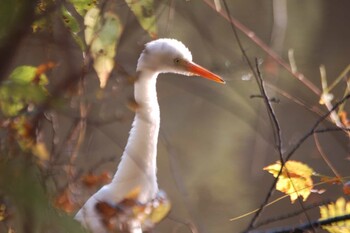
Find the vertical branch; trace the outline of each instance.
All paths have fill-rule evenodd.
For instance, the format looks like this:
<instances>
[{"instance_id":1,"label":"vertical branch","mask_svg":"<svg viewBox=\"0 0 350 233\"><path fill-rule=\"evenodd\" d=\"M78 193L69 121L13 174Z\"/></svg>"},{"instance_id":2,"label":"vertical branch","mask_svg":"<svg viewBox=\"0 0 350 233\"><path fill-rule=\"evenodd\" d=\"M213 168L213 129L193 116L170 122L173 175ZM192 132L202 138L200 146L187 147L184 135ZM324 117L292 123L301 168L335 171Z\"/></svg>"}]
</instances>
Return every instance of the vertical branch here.
<instances>
[{"instance_id":1,"label":"vertical branch","mask_svg":"<svg viewBox=\"0 0 350 233\"><path fill-rule=\"evenodd\" d=\"M69 162L68 170L68 174L69 180L73 177L74 177L74 164L79 154L80 149L84 141L86 132L87 119L88 107L86 101L84 97L85 91L84 85L85 65L84 65L83 69L83 73L78 83L78 95L80 98L79 108L80 114L80 118L75 130L72 132L76 131L72 135L72 136L76 135L76 143L73 149Z\"/></svg>"},{"instance_id":2,"label":"vertical branch","mask_svg":"<svg viewBox=\"0 0 350 233\"><path fill-rule=\"evenodd\" d=\"M267 204L273 192L275 186L279 178L282 173L283 169L285 169L292 186L296 193L298 193L298 191L291 179L290 174L284 163L288 160L284 160L282 150L281 129L278 121L265 90L264 83L259 67L257 59L256 60L256 67L258 83L261 87L263 97L268 110L269 117L275 130L276 147L278 151L281 165L281 169L280 169L278 174L273 183L273 185L269 191L264 201L256 213L251 222L247 230L247 231L254 227L256 223L258 218ZM299 204L301 207L302 211L310 224L311 219L306 211L306 209L303 204L303 202L297 194L298 198L297 199ZM312 228L313 232L316 231Z\"/></svg>"},{"instance_id":3,"label":"vertical branch","mask_svg":"<svg viewBox=\"0 0 350 233\"><path fill-rule=\"evenodd\" d=\"M267 95L261 73L259 67L258 61L256 58L256 64L257 78L257 82L259 86L266 106L268 111L267 111L273 127L274 129L275 141L275 145L277 150L279 154L279 158L282 166L283 168L284 164L284 163L282 151L281 129L275 113L273 109L270 101L268 96Z\"/></svg>"},{"instance_id":4,"label":"vertical branch","mask_svg":"<svg viewBox=\"0 0 350 233\"><path fill-rule=\"evenodd\" d=\"M286 160L284 160L282 150L281 129L278 121L265 90L263 80L260 71L258 61L256 58L255 61L256 66L254 67L244 49L237 32L236 28L236 24L232 23L235 21L231 18L231 14L225 0L223 0L225 10L228 18L231 23L231 27L234 34L239 47L250 69L254 76L261 94L263 97L264 101L271 124L273 128L275 145L281 164L281 168L270 189L265 199L261 205L259 209L255 214L250 223L246 231L248 231L253 228L257 221L260 215L268 202L273 192L275 185L276 185L280 175L282 174L283 169L287 169L284 165ZM306 217L309 222L311 221L303 205L302 201L298 196L298 201ZM296 190L294 186L293 182L291 182L295 190ZM287 171L288 177L289 175L288 169Z\"/></svg>"},{"instance_id":5,"label":"vertical branch","mask_svg":"<svg viewBox=\"0 0 350 233\"><path fill-rule=\"evenodd\" d=\"M52 132L52 136L50 156L50 163L52 163L56 158L57 160L57 155L56 151L57 149L57 145L59 141L58 132L58 120L56 114L52 112L51 112L44 115L47 121L49 121L51 124Z\"/></svg>"},{"instance_id":6,"label":"vertical branch","mask_svg":"<svg viewBox=\"0 0 350 233\"><path fill-rule=\"evenodd\" d=\"M263 96L265 104L268 109L268 113L274 133L276 147L278 151L281 162L281 169L279 172L278 176L282 173L282 170L284 165L284 161L282 157L281 146L280 128L271 106L265 92L259 70L254 68L247 55L244 49L237 32L236 28L236 24L231 23L231 28L234 34L236 40L245 60L254 76L261 94ZM262 212L273 192L275 186L277 182L278 178L276 177L272 185L268 194L258 210L253 217L246 231L248 231L253 228L258 218ZM229 9L225 0L223 0L224 7L226 11L226 14L230 22L233 22ZM258 68L258 63L256 67Z\"/></svg>"},{"instance_id":7,"label":"vertical branch","mask_svg":"<svg viewBox=\"0 0 350 233\"><path fill-rule=\"evenodd\" d=\"M80 109L80 117L81 117L76 127L72 136L74 139L76 136L76 142L70 157L68 169L68 177L70 178L74 176L74 164L79 154L80 149L84 141L85 137L86 128L86 124L87 108L85 104L82 100L79 107Z\"/></svg>"}]
</instances>

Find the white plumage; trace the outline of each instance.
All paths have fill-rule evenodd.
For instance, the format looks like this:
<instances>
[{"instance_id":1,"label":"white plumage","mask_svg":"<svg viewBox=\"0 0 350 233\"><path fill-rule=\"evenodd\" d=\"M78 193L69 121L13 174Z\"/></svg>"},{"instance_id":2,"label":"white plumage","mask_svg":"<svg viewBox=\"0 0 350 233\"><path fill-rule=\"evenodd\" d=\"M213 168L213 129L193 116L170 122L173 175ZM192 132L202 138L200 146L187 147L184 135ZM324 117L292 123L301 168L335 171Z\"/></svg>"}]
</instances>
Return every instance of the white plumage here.
<instances>
[{"instance_id":1,"label":"white plumage","mask_svg":"<svg viewBox=\"0 0 350 233\"><path fill-rule=\"evenodd\" d=\"M147 43L144 50L140 56L137 66L137 79L134 85L134 94L135 100L138 106L126 146L116 173L110 184L104 186L88 199L84 205L78 212L75 218L93 233L109 233L101 221L101 217L96 210L96 204L99 202L106 202L114 205L118 203L132 190L136 188L140 188L140 194L137 200L143 203L152 200L158 191L158 187L156 173L156 167L157 145L160 122L160 113L157 99L156 82L159 73L177 73L185 75L199 75L217 82L224 83L224 81L218 76L192 62L192 56L188 48L178 41L174 39L160 39ZM141 224L134 220L129 223L129 231L135 233L142 233Z\"/></svg>"}]
</instances>

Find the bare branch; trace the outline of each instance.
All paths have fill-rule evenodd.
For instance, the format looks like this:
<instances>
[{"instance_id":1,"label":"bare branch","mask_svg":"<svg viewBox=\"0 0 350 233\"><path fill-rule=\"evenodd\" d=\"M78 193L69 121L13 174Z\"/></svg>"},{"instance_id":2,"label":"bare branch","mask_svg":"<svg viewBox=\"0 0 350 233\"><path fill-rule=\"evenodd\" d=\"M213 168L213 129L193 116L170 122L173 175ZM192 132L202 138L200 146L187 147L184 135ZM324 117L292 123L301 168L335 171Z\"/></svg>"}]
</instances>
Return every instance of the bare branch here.
<instances>
[{"instance_id":1,"label":"bare branch","mask_svg":"<svg viewBox=\"0 0 350 233\"><path fill-rule=\"evenodd\" d=\"M219 14L228 21L230 22L230 24L239 30L249 38L256 44L264 51L274 60L289 72L292 76L300 81L318 96L322 93L321 92L318 87L315 86L310 80L305 77L305 75L299 72L294 72L288 64L288 63L283 60L280 56L270 49L268 45L263 42L260 38L256 36L256 34L236 19L235 19L224 11L218 11ZM214 10L216 9L215 5L209 0L203 0L206 4Z\"/></svg>"},{"instance_id":2,"label":"bare branch","mask_svg":"<svg viewBox=\"0 0 350 233\"><path fill-rule=\"evenodd\" d=\"M296 226L289 228L281 228L268 230L262 231L256 231L253 233L302 233L314 228L318 228L322 226L326 226L334 223L343 221L348 220L350 219L350 214L345 214L347 215L338 216L333 218L329 218L327 219L314 221L310 223L306 223Z\"/></svg>"},{"instance_id":3,"label":"bare branch","mask_svg":"<svg viewBox=\"0 0 350 233\"><path fill-rule=\"evenodd\" d=\"M331 201L327 200L328 201L324 201L317 203L313 204L303 207L305 208L294 212L279 216L275 218L268 219L264 221L262 221L254 226L257 228L274 222L283 220L297 216L303 213L304 213L305 210L309 210L319 206L324 205L331 203Z\"/></svg>"}]
</instances>

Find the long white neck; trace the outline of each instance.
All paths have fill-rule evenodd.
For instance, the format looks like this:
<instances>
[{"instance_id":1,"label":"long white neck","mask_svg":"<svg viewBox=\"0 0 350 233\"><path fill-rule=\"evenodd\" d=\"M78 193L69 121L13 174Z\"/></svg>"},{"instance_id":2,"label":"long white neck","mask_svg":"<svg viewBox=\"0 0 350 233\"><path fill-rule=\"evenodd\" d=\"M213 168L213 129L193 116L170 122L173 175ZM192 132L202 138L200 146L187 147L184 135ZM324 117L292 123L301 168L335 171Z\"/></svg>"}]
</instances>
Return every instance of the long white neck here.
<instances>
[{"instance_id":1,"label":"long white neck","mask_svg":"<svg viewBox=\"0 0 350 233\"><path fill-rule=\"evenodd\" d=\"M134 94L135 100L138 105L135 116L129 136L128 141L116 174L115 175L112 182L120 192L121 188L128 192L130 189L139 188L141 189L139 201L147 201L153 198L158 190L156 175L156 167L157 145L160 122L160 114L156 89L156 82L158 73L150 71L141 71L134 85Z\"/></svg>"}]
</instances>

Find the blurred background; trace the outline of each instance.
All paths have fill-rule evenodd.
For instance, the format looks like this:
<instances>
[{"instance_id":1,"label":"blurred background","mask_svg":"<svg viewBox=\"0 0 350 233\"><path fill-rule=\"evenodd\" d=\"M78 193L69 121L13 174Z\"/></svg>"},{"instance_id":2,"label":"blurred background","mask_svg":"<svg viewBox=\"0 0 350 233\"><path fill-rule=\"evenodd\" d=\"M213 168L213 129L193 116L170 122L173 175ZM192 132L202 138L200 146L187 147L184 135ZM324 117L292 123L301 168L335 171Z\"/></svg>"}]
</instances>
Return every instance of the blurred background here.
<instances>
[{"instance_id":1,"label":"blurred background","mask_svg":"<svg viewBox=\"0 0 350 233\"><path fill-rule=\"evenodd\" d=\"M262 98L252 96L260 94L257 84L238 45L230 24L214 7L214 1L154 1L154 14L159 38L164 37L174 38L183 42L191 51L195 62L218 74L227 81L225 86L194 77L184 77L172 74L161 74L157 84L161 113L161 125L158 150L158 173L159 185L168 195L172 203L171 214L155 228L154 232L201 232L239 232L244 230L251 220L251 215L233 222L228 220L258 208L268 193L274 178L262 168L280 159L275 146L272 127ZM85 136L74 161L76 172L100 174L106 171L114 173L127 140L134 114L128 107L133 94L133 86L128 80L135 75L135 69L138 57L145 43L151 40L148 32L142 28L137 18L124 1L116 1L116 9L123 25L123 31L117 45L116 66L104 91L100 90L96 74L91 67L84 74L85 90L81 96L74 87L60 92L60 102L46 112L47 116L40 124L40 132L50 151L54 150L58 159L52 167L52 174L56 187L64 187L67 181L66 168L74 150L67 140L81 115L79 105L83 98L88 107ZM328 83L332 83L349 65L350 44L349 16L350 2L345 0L332 1L322 0L295 1L277 0L236 0L227 2L232 17L247 27L289 65L288 53L294 52L294 60L298 70L321 91L320 65L325 65ZM319 103L321 92L315 93L278 64L258 45L238 29L238 35L250 60L258 59L269 97L277 99L272 104L281 127L283 152L288 152L311 128L327 108ZM26 34L7 68L8 72L20 65L38 65L51 60L59 65L48 73L50 90L58 89L60 81L74 74L81 75L84 58L80 49L64 26L53 12L51 30L32 34ZM325 153L341 176L349 176L349 140L345 132L336 131L317 135L317 139ZM336 176L322 158L314 137L310 137L294 154L291 158L307 164L321 175ZM267 208L261 215L261 220L274 218L302 209L298 203L291 204L288 197ZM325 184L316 188L327 190L321 194L311 194L305 205L338 198L344 196L341 185ZM301 214L296 217L270 224L263 227L289 226L307 221L305 215ZM332 91L334 102L342 98L346 87L346 81L341 81ZM74 195L76 202L82 204L98 187L94 187ZM314 221L319 218L319 209L315 208L308 212ZM325 121L319 128L330 128L336 126L330 121ZM216 6L226 13L222 1L216 1ZM275 191L271 200L281 197L282 193ZM316 176L314 183L319 182Z\"/></svg>"}]
</instances>

